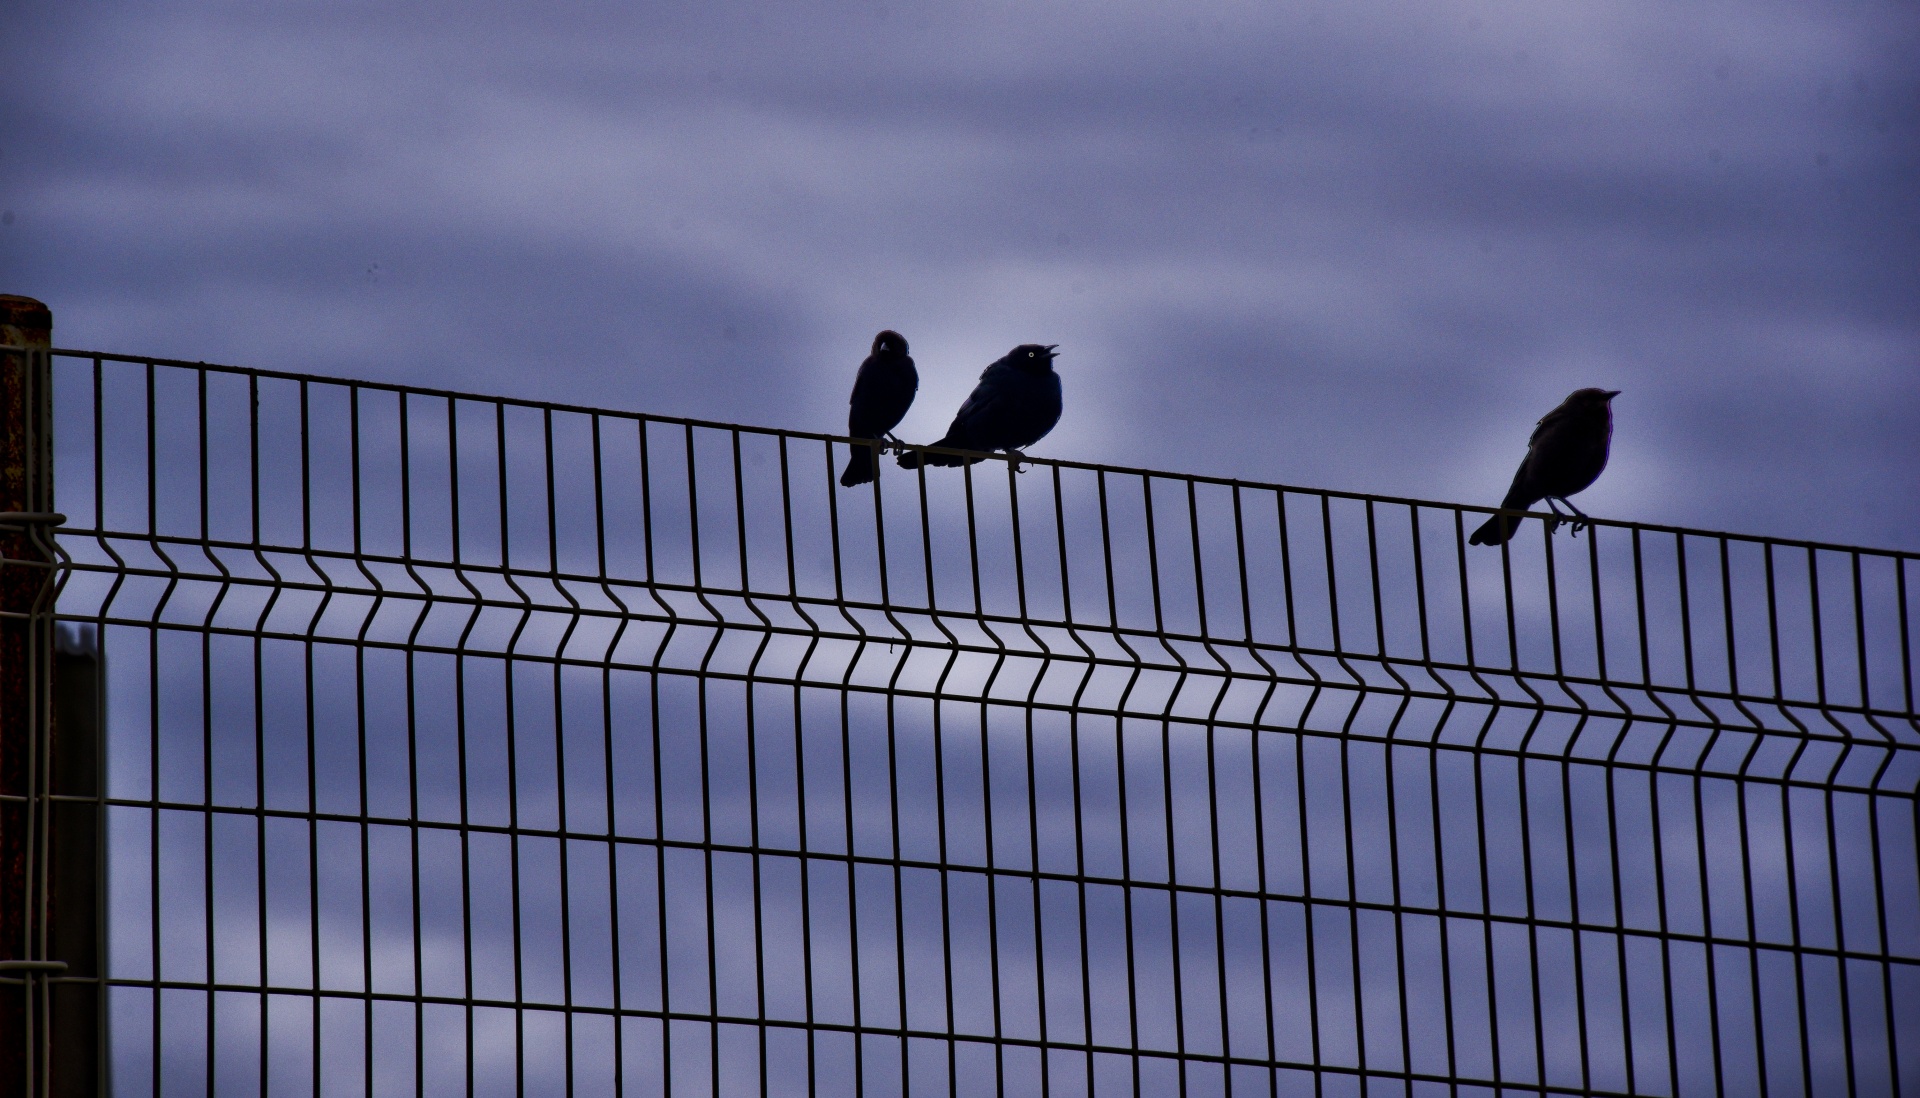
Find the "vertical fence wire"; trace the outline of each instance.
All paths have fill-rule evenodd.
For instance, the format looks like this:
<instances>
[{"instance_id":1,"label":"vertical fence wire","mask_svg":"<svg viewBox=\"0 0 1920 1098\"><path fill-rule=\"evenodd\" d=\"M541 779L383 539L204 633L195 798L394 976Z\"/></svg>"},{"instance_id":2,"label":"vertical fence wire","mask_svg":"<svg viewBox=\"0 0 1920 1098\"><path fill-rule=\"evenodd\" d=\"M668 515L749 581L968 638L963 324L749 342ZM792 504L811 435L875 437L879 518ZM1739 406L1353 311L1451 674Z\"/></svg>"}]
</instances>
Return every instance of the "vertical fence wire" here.
<instances>
[{"instance_id":1,"label":"vertical fence wire","mask_svg":"<svg viewBox=\"0 0 1920 1098\"><path fill-rule=\"evenodd\" d=\"M109 1057L114 1092L589 1094L1415 1094L1467 1088L1568 1095L1908 1093L1920 1044L1920 738L1911 629L1920 555L1601 521L1574 539L1531 520L1506 547L1468 547L1463 506L1044 460L885 474L853 492L834 486L835 437L155 359L55 351L55 443L65 504L58 619L96 633L105 660Z\"/></svg>"}]
</instances>

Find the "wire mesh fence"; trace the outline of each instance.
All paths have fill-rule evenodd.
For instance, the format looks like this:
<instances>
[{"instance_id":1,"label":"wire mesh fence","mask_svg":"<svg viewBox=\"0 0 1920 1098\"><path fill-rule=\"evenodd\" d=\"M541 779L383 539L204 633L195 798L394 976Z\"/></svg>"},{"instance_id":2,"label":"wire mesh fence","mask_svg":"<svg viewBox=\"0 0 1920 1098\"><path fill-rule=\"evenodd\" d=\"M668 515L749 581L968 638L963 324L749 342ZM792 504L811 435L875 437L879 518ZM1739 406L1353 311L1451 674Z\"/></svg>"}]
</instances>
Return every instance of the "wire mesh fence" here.
<instances>
[{"instance_id":1,"label":"wire mesh fence","mask_svg":"<svg viewBox=\"0 0 1920 1098\"><path fill-rule=\"evenodd\" d=\"M885 474L857 491L836 488L834 437L80 351L55 353L52 375L63 561L57 618L103 660L107 1059L113 1093L1127 1094L1903 1094L1920 1072L1920 742L1911 623L1920 612L1920 555L1605 522L1572 539L1531 521L1507 548L1466 548L1475 508L1044 460Z\"/></svg>"}]
</instances>

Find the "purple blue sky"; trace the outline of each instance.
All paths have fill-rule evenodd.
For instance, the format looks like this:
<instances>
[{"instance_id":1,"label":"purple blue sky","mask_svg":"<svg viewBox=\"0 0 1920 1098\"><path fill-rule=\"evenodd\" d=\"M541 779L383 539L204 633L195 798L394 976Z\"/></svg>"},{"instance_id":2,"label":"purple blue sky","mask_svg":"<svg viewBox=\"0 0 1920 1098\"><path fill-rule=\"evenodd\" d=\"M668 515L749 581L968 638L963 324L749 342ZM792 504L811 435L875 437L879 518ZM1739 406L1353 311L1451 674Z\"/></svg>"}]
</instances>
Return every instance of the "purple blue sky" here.
<instances>
[{"instance_id":1,"label":"purple blue sky","mask_svg":"<svg viewBox=\"0 0 1920 1098\"><path fill-rule=\"evenodd\" d=\"M936 438L982 366L1019 341L1061 343L1067 414L1036 454L1486 504L1499 498L1535 418L1579 385L1620 388L1613 467L1579 502L1598 515L1893 547L1920 543L1920 7L1906 0L1829 3L1461 3L917 4L113 3L13 0L0 56L0 288L49 302L61 345L344 375L759 424L839 431L854 367L881 326L910 338L924 383L902 435Z\"/></svg>"}]
</instances>

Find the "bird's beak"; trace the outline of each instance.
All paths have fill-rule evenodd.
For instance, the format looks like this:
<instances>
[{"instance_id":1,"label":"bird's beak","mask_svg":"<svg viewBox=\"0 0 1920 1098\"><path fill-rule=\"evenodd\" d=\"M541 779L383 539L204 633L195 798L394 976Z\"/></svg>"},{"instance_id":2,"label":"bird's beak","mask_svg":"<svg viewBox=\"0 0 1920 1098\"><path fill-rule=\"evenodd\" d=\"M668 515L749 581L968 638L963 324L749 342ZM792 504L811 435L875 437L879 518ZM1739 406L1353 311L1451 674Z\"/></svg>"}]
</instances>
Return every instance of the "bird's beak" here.
<instances>
[{"instance_id":1,"label":"bird's beak","mask_svg":"<svg viewBox=\"0 0 1920 1098\"><path fill-rule=\"evenodd\" d=\"M1057 356L1056 348L1060 345L1048 345L1046 348L1050 358L1058 357Z\"/></svg>"},{"instance_id":2,"label":"bird's beak","mask_svg":"<svg viewBox=\"0 0 1920 1098\"><path fill-rule=\"evenodd\" d=\"M1612 391L1606 391L1604 396L1609 400L1619 395L1623 391L1617 390Z\"/></svg>"}]
</instances>

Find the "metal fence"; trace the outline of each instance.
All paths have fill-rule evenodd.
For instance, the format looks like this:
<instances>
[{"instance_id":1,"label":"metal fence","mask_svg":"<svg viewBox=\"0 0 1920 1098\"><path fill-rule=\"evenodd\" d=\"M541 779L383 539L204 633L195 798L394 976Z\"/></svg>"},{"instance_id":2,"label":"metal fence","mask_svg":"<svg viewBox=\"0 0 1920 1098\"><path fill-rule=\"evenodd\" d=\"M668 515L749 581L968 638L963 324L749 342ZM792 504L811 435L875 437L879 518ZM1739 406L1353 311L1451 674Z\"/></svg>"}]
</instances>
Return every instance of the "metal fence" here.
<instances>
[{"instance_id":1,"label":"metal fence","mask_svg":"<svg viewBox=\"0 0 1920 1098\"><path fill-rule=\"evenodd\" d=\"M836 488L834 437L126 356L57 351L52 365L61 623L103 662L103 795L68 798L104 813L104 1067L113 1093L328 1094L1910 1094L1920 1083L1920 748L1912 622L1920 612L1920 555L1599 521L1578 538L1531 523L1503 550L1465 546L1476 508L1046 460L885 474L857 491Z\"/></svg>"}]
</instances>

